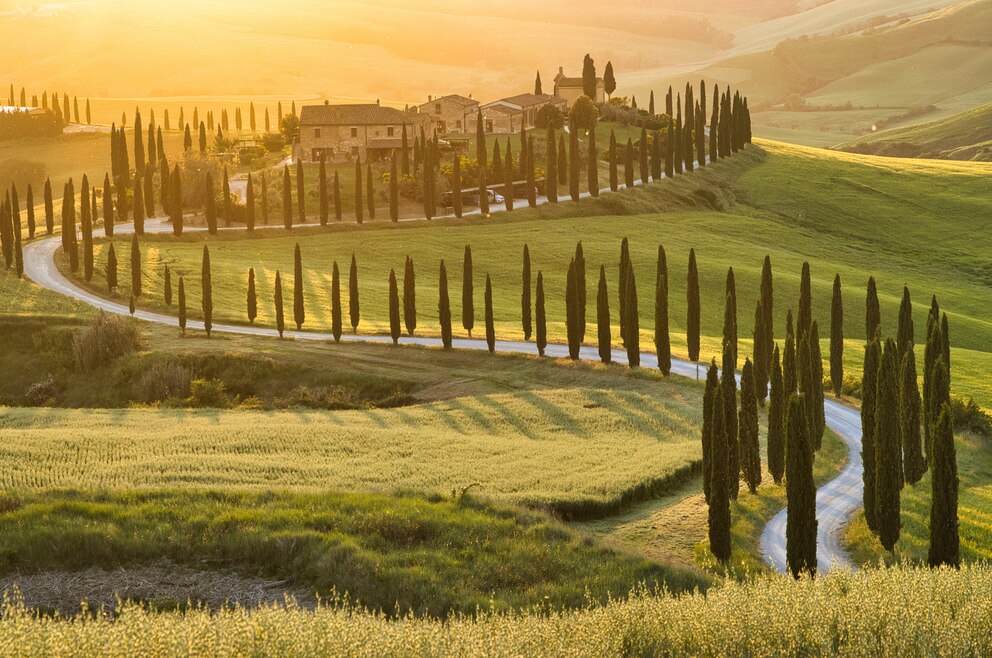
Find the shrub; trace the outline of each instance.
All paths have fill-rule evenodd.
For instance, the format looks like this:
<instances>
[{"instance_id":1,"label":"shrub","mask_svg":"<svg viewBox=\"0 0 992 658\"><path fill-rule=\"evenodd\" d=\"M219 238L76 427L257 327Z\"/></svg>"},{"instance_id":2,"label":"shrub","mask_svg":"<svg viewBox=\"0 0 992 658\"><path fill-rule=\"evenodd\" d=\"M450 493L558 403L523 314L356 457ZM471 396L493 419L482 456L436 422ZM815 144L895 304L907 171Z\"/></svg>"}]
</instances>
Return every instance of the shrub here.
<instances>
[{"instance_id":1,"label":"shrub","mask_svg":"<svg viewBox=\"0 0 992 658\"><path fill-rule=\"evenodd\" d=\"M159 402L172 398L185 398L190 395L192 374L189 369L176 363L167 362L153 364L132 387L132 398L138 401L149 403Z\"/></svg>"},{"instance_id":2,"label":"shrub","mask_svg":"<svg viewBox=\"0 0 992 658\"><path fill-rule=\"evenodd\" d=\"M230 401L225 390L223 382L212 379L195 379L190 382L190 396L187 400L188 404L193 407L224 408L230 406Z\"/></svg>"},{"instance_id":3,"label":"shrub","mask_svg":"<svg viewBox=\"0 0 992 658\"><path fill-rule=\"evenodd\" d=\"M265 134L262 139L262 142L265 149L270 152L277 152L282 150L286 144L281 134L277 133L270 133Z\"/></svg>"},{"instance_id":4,"label":"shrub","mask_svg":"<svg viewBox=\"0 0 992 658\"><path fill-rule=\"evenodd\" d=\"M50 375L44 379L29 386L23 397L23 401L26 406L50 406L54 404L55 398L58 392L56 383L53 377Z\"/></svg>"},{"instance_id":5,"label":"shrub","mask_svg":"<svg viewBox=\"0 0 992 658\"><path fill-rule=\"evenodd\" d=\"M971 399L965 400L958 398L951 398L951 409L955 432L968 431L986 438L992 438L992 417L980 407Z\"/></svg>"},{"instance_id":6,"label":"shrub","mask_svg":"<svg viewBox=\"0 0 992 658\"><path fill-rule=\"evenodd\" d=\"M77 367L83 371L95 369L110 362L119 357L137 350L140 346L141 333L135 323L125 318L101 312L87 327L77 332L73 338L73 353Z\"/></svg>"}]
</instances>

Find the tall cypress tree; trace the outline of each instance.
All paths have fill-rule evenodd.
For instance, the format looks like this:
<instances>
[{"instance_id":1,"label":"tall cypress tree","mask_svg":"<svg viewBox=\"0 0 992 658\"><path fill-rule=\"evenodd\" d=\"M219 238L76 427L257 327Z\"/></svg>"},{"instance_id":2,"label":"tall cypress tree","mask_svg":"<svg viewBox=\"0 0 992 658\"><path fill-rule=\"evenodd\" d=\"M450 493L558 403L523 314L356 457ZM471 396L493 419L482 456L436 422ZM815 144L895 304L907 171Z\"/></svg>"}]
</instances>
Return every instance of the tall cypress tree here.
<instances>
[{"instance_id":1,"label":"tall cypress tree","mask_svg":"<svg viewBox=\"0 0 992 658\"><path fill-rule=\"evenodd\" d=\"M204 187L205 219L207 224L208 232L213 235L217 233L217 219L214 193L211 173L207 172L205 178Z\"/></svg>"},{"instance_id":2,"label":"tall cypress tree","mask_svg":"<svg viewBox=\"0 0 992 658\"><path fill-rule=\"evenodd\" d=\"M306 208L305 177L302 160L297 160L296 178L298 217L300 222L305 224L307 220ZM225 172L225 214L228 210L230 193ZM230 222L229 217L224 217L229 226Z\"/></svg>"},{"instance_id":3,"label":"tall cypress tree","mask_svg":"<svg viewBox=\"0 0 992 658\"><path fill-rule=\"evenodd\" d=\"M294 316L294 320L297 326L297 330L301 330L305 319L304 295L303 282L303 275L301 253L299 243L296 243L294 253L294 299L293 304Z\"/></svg>"},{"instance_id":4,"label":"tall cypress tree","mask_svg":"<svg viewBox=\"0 0 992 658\"><path fill-rule=\"evenodd\" d=\"M254 268L249 268L247 286L247 315L250 325L253 325L257 315L257 298L255 276Z\"/></svg>"},{"instance_id":5,"label":"tall cypress tree","mask_svg":"<svg viewBox=\"0 0 992 658\"><path fill-rule=\"evenodd\" d=\"M539 269L537 277L535 291L535 340L539 355L543 357L545 353L545 349L547 345L547 335L545 305L545 296L542 272Z\"/></svg>"},{"instance_id":6,"label":"tall cypress tree","mask_svg":"<svg viewBox=\"0 0 992 658\"><path fill-rule=\"evenodd\" d=\"M326 157L323 151L321 151L319 170L319 179L318 183L319 189L319 219L321 226L326 226L329 219L329 208L326 171ZM395 158L393 165L395 171Z\"/></svg>"},{"instance_id":7,"label":"tall cypress tree","mask_svg":"<svg viewBox=\"0 0 992 658\"><path fill-rule=\"evenodd\" d=\"M671 369L671 349L668 310L668 278L667 257L663 246L659 245L658 252L656 286L655 313L655 345L659 368L663 375L667 377Z\"/></svg>"},{"instance_id":8,"label":"tall cypress tree","mask_svg":"<svg viewBox=\"0 0 992 658\"><path fill-rule=\"evenodd\" d=\"M924 459L929 460L931 440L930 433L934 420L932 416L933 407L931 397L931 381L934 370L934 365L939 354L938 345L935 338L940 333L940 310L935 296L933 295L927 319L926 338L924 357L923 376L922 405L924 436Z\"/></svg>"},{"instance_id":9,"label":"tall cypress tree","mask_svg":"<svg viewBox=\"0 0 992 658\"><path fill-rule=\"evenodd\" d=\"M596 143L596 134L594 129L589 131L588 136L587 177L588 191L593 198L598 197L600 192L599 179L599 161Z\"/></svg>"},{"instance_id":10,"label":"tall cypress tree","mask_svg":"<svg viewBox=\"0 0 992 658\"><path fill-rule=\"evenodd\" d=\"M949 403L944 402L932 430L933 454L931 460L932 465L930 527L930 540L928 554L928 564L932 567L946 566L958 567L960 563L960 547L958 517L958 478L953 431L952 413ZM938 359L938 368L944 364Z\"/></svg>"},{"instance_id":11,"label":"tall cypress tree","mask_svg":"<svg viewBox=\"0 0 992 658\"><path fill-rule=\"evenodd\" d=\"M674 162L674 145L675 141L674 134L674 124L670 117L669 119L667 129L666 151L665 164L665 175L667 178L671 178L675 175Z\"/></svg>"},{"instance_id":12,"label":"tall cypress tree","mask_svg":"<svg viewBox=\"0 0 992 658\"><path fill-rule=\"evenodd\" d=\"M898 347L892 339L887 339L879 367L876 395L875 457L876 467L876 517L880 542L885 549L892 553L900 532L900 492L904 481L902 465L902 447L900 438L898 397Z\"/></svg>"},{"instance_id":13,"label":"tall cypress tree","mask_svg":"<svg viewBox=\"0 0 992 658\"><path fill-rule=\"evenodd\" d=\"M34 239L36 231L35 216L35 207L33 189L32 185L29 183L27 187L26 202L28 237L30 239ZM95 214L92 218L95 223L96 218Z\"/></svg>"},{"instance_id":14,"label":"tall cypress tree","mask_svg":"<svg viewBox=\"0 0 992 658\"><path fill-rule=\"evenodd\" d=\"M568 154L565 139L563 131L559 136L557 151L558 159L557 165L558 181L558 186L564 186L568 184L569 171Z\"/></svg>"},{"instance_id":15,"label":"tall cypress tree","mask_svg":"<svg viewBox=\"0 0 992 658\"><path fill-rule=\"evenodd\" d=\"M341 297L340 274L337 261L335 259L332 266L331 301L332 306L331 311L332 332L335 342L339 342L342 334L342 312Z\"/></svg>"},{"instance_id":16,"label":"tall cypress tree","mask_svg":"<svg viewBox=\"0 0 992 658\"><path fill-rule=\"evenodd\" d=\"M754 326L752 346L752 359L753 375L755 382L755 397L762 405L767 394L768 368L770 364L767 356L764 352L765 348L764 335L766 331L764 325L764 316L760 298L756 302L754 316Z\"/></svg>"},{"instance_id":17,"label":"tall cypress tree","mask_svg":"<svg viewBox=\"0 0 992 658\"><path fill-rule=\"evenodd\" d=\"M723 359L721 371L721 396L724 414L724 427L727 434L728 448L728 466L727 481L729 494L732 499L736 500L738 496L740 483L740 458L737 439L738 430L736 381L732 347L725 341L723 351Z\"/></svg>"},{"instance_id":18,"label":"tall cypress tree","mask_svg":"<svg viewBox=\"0 0 992 658\"><path fill-rule=\"evenodd\" d=\"M724 322L723 336L725 343L730 346L732 354L732 362L735 370L738 358L738 337L737 314L736 289L735 276L732 267L728 269L726 281L726 302Z\"/></svg>"},{"instance_id":19,"label":"tall cypress tree","mask_svg":"<svg viewBox=\"0 0 992 658\"><path fill-rule=\"evenodd\" d=\"M528 245L525 243L523 251L522 280L521 307L521 321L525 340L529 341L531 337L532 331L531 297L531 265Z\"/></svg>"},{"instance_id":20,"label":"tall cypress tree","mask_svg":"<svg viewBox=\"0 0 992 658\"><path fill-rule=\"evenodd\" d=\"M495 349L495 336L493 304L491 276L487 273L484 295L484 315L486 338L487 348L490 353L494 353Z\"/></svg>"},{"instance_id":21,"label":"tall cypress tree","mask_svg":"<svg viewBox=\"0 0 992 658\"><path fill-rule=\"evenodd\" d=\"M141 254L138 242L138 238L136 234L132 234L130 256L131 278L131 293L133 297L137 298L141 296L142 292Z\"/></svg>"},{"instance_id":22,"label":"tall cypress tree","mask_svg":"<svg viewBox=\"0 0 992 658\"><path fill-rule=\"evenodd\" d=\"M926 467L922 450L920 399L914 350L907 350L900 365L899 404L899 423L903 453L905 481L913 486L922 478Z\"/></svg>"},{"instance_id":23,"label":"tall cypress tree","mask_svg":"<svg viewBox=\"0 0 992 658\"><path fill-rule=\"evenodd\" d=\"M800 297L796 328L796 333L797 345L801 344L808 334L812 320L811 282L810 267L808 262L804 262L802 268L800 287Z\"/></svg>"},{"instance_id":24,"label":"tall cypress tree","mask_svg":"<svg viewBox=\"0 0 992 658\"><path fill-rule=\"evenodd\" d=\"M764 401L767 390L770 372L772 352L774 348L774 322L773 277L770 256L766 255L763 263L760 284L759 298L762 316L762 330L761 341L763 345L761 353L765 363L764 367L759 369L758 364L755 363L756 382L759 404Z\"/></svg>"},{"instance_id":25,"label":"tall cypress tree","mask_svg":"<svg viewBox=\"0 0 992 658\"><path fill-rule=\"evenodd\" d=\"M697 265L694 249L690 249L688 269L687 288L687 347L689 359L694 362L698 362L700 346L700 291Z\"/></svg>"},{"instance_id":26,"label":"tall cypress tree","mask_svg":"<svg viewBox=\"0 0 992 658\"><path fill-rule=\"evenodd\" d=\"M578 129L571 129L569 135L569 188L572 201L578 201L580 197L580 189L579 185L581 164L581 156L579 150Z\"/></svg>"},{"instance_id":27,"label":"tall cypress tree","mask_svg":"<svg viewBox=\"0 0 992 658\"><path fill-rule=\"evenodd\" d=\"M66 185L63 201L62 216L63 214L63 234L66 240L64 250L68 252L70 265L70 271L74 273L78 271L79 263L79 259L76 224L75 217L75 207L74 190L71 178Z\"/></svg>"},{"instance_id":28,"label":"tall cypress tree","mask_svg":"<svg viewBox=\"0 0 992 658\"><path fill-rule=\"evenodd\" d=\"M376 210L374 189L373 182L373 176L371 167L371 163L367 161L366 166L366 174L365 178L366 184L366 200L369 219L374 220ZM433 185L433 171L431 171L430 181ZM430 199L433 199L433 189L431 189ZM433 202L431 206L433 213Z\"/></svg>"},{"instance_id":29,"label":"tall cypress tree","mask_svg":"<svg viewBox=\"0 0 992 658\"><path fill-rule=\"evenodd\" d=\"M785 345L782 357L783 380L784 389L786 398L798 390L798 377L796 351L797 348L793 326L792 312L790 308L787 312Z\"/></svg>"},{"instance_id":30,"label":"tall cypress tree","mask_svg":"<svg viewBox=\"0 0 992 658\"><path fill-rule=\"evenodd\" d=\"M209 339L212 326L212 314L213 310L212 297L212 281L209 251L205 244L203 251L201 274L201 305L203 316L204 328Z\"/></svg>"},{"instance_id":31,"label":"tall cypress tree","mask_svg":"<svg viewBox=\"0 0 992 658\"><path fill-rule=\"evenodd\" d=\"M630 367L634 368L640 366L640 339L638 306L635 276L632 263L628 260L628 269L624 285L624 306L626 335L625 346Z\"/></svg>"},{"instance_id":32,"label":"tall cypress tree","mask_svg":"<svg viewBox=\"0 0 992 658\"><path fill-rule=\"evenodd\" d=\"M451 349L452 343L452 327L447 275L443 258L440 262L439 273L439 296L438 309L442 343L444 349Z\"/></svg>"},{"instance_id":33,"label":"tall cypress tree","mask_svg":"<svg viewBox=\"0 0 992 658\"><path fill-rule=\"evenodd\" d=\"M720 561L724 563L729 561L731 554L730 528L731 522L729 481L733 467L730 458L730 445L735 442L730 440L730 436L726 427L726 419L723 412L725 392L722 387L718 387L715 394L711 427L711 444L710 457L711 467L708 518L708 532L711 552Z\"/></svg>"},{"instance_id":34,"label":"tall cypress tree","mask_svg":"<svg viewBox=\"0 0 992 658\"><path fill-rule=\"evenodd\" d=\"M113 293L118 284L117 265L117 259L113 243L109 244L108 253L105 272L105 276L107 283L109 293ZM182 300L182 280L180 277L180 300Z\"/></svg>"},{"instance_id":35,"label":"tall cypress tree","mask_svg":"<svg viewBox=\"0 0 992 658\"><path fill-rule=\"evenodd\" d=\"M288 165L284 165L283 188L282 192L283 202L283 212L284 226L287 230L292 228L293 224L293 215L292 192L291 177Z\"/></svg>"},{"instance_id":36,"label":"tall cypress tree","mask_svg":"<svg viewBox=\"0 0 992 658\"><path fill-rule=\"evenodd\" d=\"M251 173L249 173L247 178L245 210L246 224L246 229L250 232L255 230L255 198Z\"/></svg>"},{"instance_id":37,"label":"tall cypress tree","mask_svg":"<svg viewBox=\"0 0 992 658\"><path fill-rule=\"evenodd\" d=\"M52 236L54 229L54 204L50 178L46 178L44 189L44 202L45 212L46 234ZM110 188L109 183L109 177L105 179L105 199ZM108 233L108 237L112 236L112 230ZM112 218L110 223L112 227Z\"/></svg>"},{"instance_id":38,"label":"tall cypress tree","mask_svg":"<svg viewBox=\"0 0 992 658\"><path fill-rule=\"evenodd\" d=\"M863 503L867 525L874 532L878 532L876 497L877 470L876 459L877 448L876 444L877 402L880 354L881 348L877 337L868 342L866 347L862 383L862 399L861 414L862 434L863 492Z\"/></svg>"},{"instance_id":39,"label":"tall cypress tree","mask_svg":"<svg viewBox=\"0 0 992 658\"><path fill-rule=\"evenodd\" d=\"M470 245L466 245L464 252L463 265L462 308L462 321L463 327L471 338L475 320L474 311L474 295L473 266L471 249Z\"/></svg>"},{"instance_id":40,"label":"tall cypress tree","mask_svg":"<svg viewBox=\"0 0 992 658\"><path fill-rule=\"evenodd\" d=\"M625 185L627 189L634 188L634 175L633 152L633 145L632 141L629 137L625 147L624 157L625 157L624 171L625 177Z\"/></svg>"},{"instance_id":41,"label":"tall cypress tree","mask_svg":"<svg viewBox=\"0 0 992 658\"><path fill-rule=\"evenodd\" d=\"M178 323L184 335L187 322L187 309L184 283L184 279L182 275L180 275L178 283ZM112 251L113 245L112 244L111 249Z\"/></svg>"},{"instance_id":42,"label":"tall cypress tree","mask_svg":"<svg viewBox=\"0 0 992 658\"><path fill-rule=\"evenodd\" d=\"M785 411L786 401L779 350L777 344L773 349L772 363L770 375L770 388L768 412L768 435L767 439L768 467L775 483L780 485L785 469Z\"/></svg>"},{"instance_id":43,"label":"tall cypress tree","mask_svg":"<svg viewBox=\"0 0 992 658\"><path fill-rule=\"evenodd\" d=\"M81 188L81 201L80 206L81 230L83 245L83 254L84 276L86 281L91 280L94 267L93 242L93 230L91 208L89 203L88 180L84 173ZM17 251L17 269L18 275L23 274L23 262L21 250L21 226L19 213L15 212L13 217L14 225L15 246Z\"/></svg>"},{"instance_id":44,"label":"tall cypress tree","mask_svg":"<svg viewBox=\"0 0 992 658\"><path fill-rule=\"evenodd\" d=\"M277 269L275 280L274 299L276 323L276 327L280 338L283 337L285 328L284 311L283 296L281 278L280 272Z\"/></svg>"},{"instance_id":45,"label":"tall cypress tree","mask_svg":"<svg viewBox=\"0 0 992 658\"><path fill-rule=\"evenodd\" d=\"M396 275L394 270L390 268L389 279L388 306L389 312L390 336L395 346L398 342L401 333L401 328L398 287Z\"/></svg>"},{"instance_id":46,"label":"tall cypress tree","mask_svg":"<svg viewBox=\"0 0 992 658\"><path fill-rule=\"evenodd\" d=\"M642 127L640 138L638 145L639 165L639 178L642 184L647 184L649 180L648 146L647 139L647 133L646 128Z\"/></svg>"},{"instance_id":47,"label":"tall cypress tree","mask_svg":"<svg viewBox=\"0 0 992 658\"><path fill-rule=\"evenodd\" d=\"M576 268L577 315L577 325L580 341L584 341L586 332L587 289L586 282L586 268L583 249L581 240L577 244L574 257Z\"/></svg>"},{"instance_id":48,"label":"tall cypress tree","mask_svg":"<svg viewBox=\"0 0 992 658\"><path fill-rule=\"evenodd\" d=\"M615 133L612 129L611 132L609 146L609 183L611 192L616 192L619 188L617 153L617 145Z\"/></svg>"},{"instance_id":49,"label":"tall cypress tree","mask_svg":"<svg viewBox=\"0 0 992 658\"><path fill-rule=\"evenodd\" d=\"M356 159L355 168L355 210L356 222L360 224L363 223L364 207L362 196L363 192L362 179L362 172L360 159Z\"/></svg>"},{"instance_id":50,"label":"tall cypress tree","mask_svg":"<svg viewBox=\"0 0 992 658\"><path fill-rule=\"evenodd\" d=\"M353 252L350 266L349 279L349 315L353 333L357 333L357 328L360 321L360 307L359 292L358 271L356 258Z\"/></svg>"},{"instance_id":51,"label":"tall cypress tree","mask_svg":"<svg viewBox=\"0 0 992 658\"><path fill-rule=\"evenodd\" d=\"M508 139L506 147L506 153L504 163L504 191L503 189L506 210L511 212L514 208L514 174L515 174L512 150L510 143Z\"/></svg>"},{"instance_id":52,"label":"tall cypress tree","mask_svg":"<svg viewBox=\"0 0 992 658\"><path fill-rule=\"evenodd\" d=\"M843 356L844 352L843 333L843 304L839 272L834 278L831 311L830 371L832 387L836 396L841 396L843 383Z\"/></svg>"},{"instance_id":53,"label":"tall cypress tree","mask_svg":"<svg viewBox=\"0 0 992 658\"><path fill-rule=\"evenodd\" d=\"M809 431L809 437L815 452L821 448L823 433L825 429L823 388L822 383L822 361L819 346L818 327L815 320L802 342L798 361L800 365L800 387L808 413Z\"/></svg>"},{"instance_id":54,"label":"tall cypress tree","mask_svg":"<svg viewBox=\"0 0 992 658\"><path fill-rule=\"evenodd\" d=\"M757 401L753 369L750 359L746 359L742 370L741 385L741 405L739 415L739 448L741 469L743 478L752 494L756 493L757 488L761 481L762 470L760 457Z\"/></svg>"},{"instance_id":55,"label":"tall cypress tree","mask_svg":"<svg viewBox=\"0 0 992 658\"><path fill-rule=\"evenodd\" d=\"M408 335L412 336L417 326L416 301L415 290L416 289L415 280L414 261L407 255L404 269L403 292L403 299L404 321Z\"/></svg>"},{"instance_id":56,"label":"tall cypress tree","mask_svg":"<svg viewBox=\"0 0 992 658\"><path fill-rule=\"evenodd\" d=\"M798 578L804 573L815 574L817 566L816 547L817 525L815 504L816 490L812 472L813 454L810 444L803 402L799 395L793 394L789 397L786 417L787 437L786 491L787 497L786 547L788 568L794 577Z\"/></svg>"},{"instance_id":57,"label":"tall cypress tree","mask_svg":"<svg viewBox=\"0 0 992 658\"><path fill-rule=\"evenodd\" d=\"M566 331L569 356L573 360L578 360L581 343L578 327L578 300L576 266L574 258L570 260L567 272L566 289Z\"/></svg>"},{"instance_id":58,"label":"tall cypress tree","mask_svg":"<svg viewBox=\"0 0 992 658\"><path fill-rule=\"evenodd\" d=\"M908 351L912 350L915 342L913 318L912 317L912 303L910 293L908 286L904 286L903 296L901 302L898 319L897 340L897 345L899 352L900 364L903 355Z\"/></svg>"},{"instance_id":59,"label":"tall cypress tree","mask_svg":"<svg viewBox=\"0 0 992 658\"><path fill-rule=\"evenodd\" d=\"M881 321L878 294L874 278L873 276L868 279L866 301L866 321L865 326L866 336L866 340L871 341L878 333L880 336L880 323Z\"/></svg>"},{"instance_id":60,"label":"tall cypress tree","mask_svg":"<svg viewBox=\"0 0 992 658\"><path fill-rule=\"evenodd\" d=\"M627 237L623 237L621 244L621 251L618 271L619 275L618 307L619 315L619 325L621 340L625 345L627 340L626 333L626 298L625 287L630 264L629 247L629 242Z\"/></svg>"},{"instance_id":61,"label":"tall cypress tree","mask_svg":"<svg viewBox=\"0 0 992 658\"><path fill-rule=\"evenodd\" d=\"M549 126L547 130L546 140L547 158L547 168L545 179L545 194L549 203L558 203L558 161L557 146L555 138L555 131L553 127Z\"/></svg>"},{"instance_id":62,"label":"tall cypress tree","mask_svg":"<svg viewBox=\"0 0 992 658\"><path fill-rule=\"evenodd\" d=\"M601 361L605 364L609 364L612 360L612 336L610 324L610 317L609 302L605 266L601 265L597 298L597 312L598 350Z\"/></svg>"},{"instance_id":63,"label":"tall cypress tree","mask_svg":"<svg viewBox=\"0 0 992 658\"><path fill-rule=\"evenodd\" d=\"M722 416L722 400L718 406L717 398L719 391L719 370L714 358L707 370L703 402L703 419L701 431L704 498L708 504L711 496L712 482L713 425L716 419L714 410L719 409Z\"/></svg>"}]
</instances>

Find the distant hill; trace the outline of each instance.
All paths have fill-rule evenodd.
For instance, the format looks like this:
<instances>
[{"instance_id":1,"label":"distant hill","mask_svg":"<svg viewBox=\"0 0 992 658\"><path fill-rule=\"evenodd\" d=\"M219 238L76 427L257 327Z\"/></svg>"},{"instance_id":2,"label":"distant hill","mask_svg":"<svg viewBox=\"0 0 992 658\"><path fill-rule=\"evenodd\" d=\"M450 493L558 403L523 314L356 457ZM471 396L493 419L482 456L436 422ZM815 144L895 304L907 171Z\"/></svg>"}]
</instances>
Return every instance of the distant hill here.
<instances>
[{"instance_id":1,"label":"distant hill","mask_svg":"<svg viewBox=\"0 0 992 658\"><path fill-rule=\"evenodd\" d=\"M883 131L862 139L854 140L837 148L848 152L888 156L957 160L992 161L992 103L942 120L901 128Z\"/></svg>"}]
</instances>

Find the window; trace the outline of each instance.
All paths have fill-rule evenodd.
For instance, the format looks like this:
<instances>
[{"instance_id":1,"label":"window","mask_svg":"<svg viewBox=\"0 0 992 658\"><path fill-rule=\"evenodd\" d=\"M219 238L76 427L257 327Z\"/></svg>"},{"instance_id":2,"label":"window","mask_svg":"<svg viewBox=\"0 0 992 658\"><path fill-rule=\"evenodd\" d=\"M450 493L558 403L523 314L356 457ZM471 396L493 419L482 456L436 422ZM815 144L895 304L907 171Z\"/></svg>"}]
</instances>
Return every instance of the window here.
<instances>
[{"instance_id":1,"label":"window","mask_svg":"<svg viewBox=\"0 0 992 658\"><path fill-rule=\"evenodd\" d=\"M440 103L436 103L435 106L435 113L437 114L441 114L442 112L441 105Z\"/></svg>"},{"instance_id":2,"label":"window","mask_svg":"<svg viewBox=\"0 0 992 658\"><path fill-rule=\"evenodd\" d=\"M351 137L353 138L357 138L358 136L358 128L356 127L352 127L351 130Z\"/></svg>"},{"instance_id":3,"label":"window","mask_svg":"<svg viewBox=\"0 0 992 658\"><path fill-rule=\"evenodd\" d=\"M394 127L390 126L391 127L387 127L387 136L390 137L394 137Z\"/></svg>"},{"instance_id":4,"label":"window","mask_svg":"<svg viewBox=\"0 0 992 658\"><path fill-rule=\"evenodd\" d=\"M320 128L316 128L314 131L314 137L318 139L321 137L321 130Z\"/></svg>"},{"instance_id":5,"label":"window","mask_svg":"<svg viewBox=\"0 0 992 658\"><path fill-rule=\"evenodd\" d=\"M462 127L462 121L460 120L456 120L456 128L461 129Z\"/></svg>"},{"instance_id":6,"label":"window","mask_svg":"<svg viewBox=\"0 0 992 658\"><path fill-rule=\"evenodd\" d=\"M488 118L485 122L485 132L490 133L494 132L493 131L493 121L489 119Z\"/></svg>"}]
</instances>

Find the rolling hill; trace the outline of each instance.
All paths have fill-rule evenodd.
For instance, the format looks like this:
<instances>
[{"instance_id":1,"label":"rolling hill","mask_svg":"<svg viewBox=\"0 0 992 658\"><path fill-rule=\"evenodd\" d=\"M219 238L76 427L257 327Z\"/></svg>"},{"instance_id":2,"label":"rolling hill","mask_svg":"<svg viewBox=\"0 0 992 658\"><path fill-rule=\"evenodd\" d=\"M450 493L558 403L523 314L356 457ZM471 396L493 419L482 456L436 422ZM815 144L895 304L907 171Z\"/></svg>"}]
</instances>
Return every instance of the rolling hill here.
<instances>
[{"instance_id":1,"label":"rolling hill","mask_svg":"<svg viewBox=\"0 0 992 658\"><path fill-rule=\"evenodd\" d=\"M880 132L861 139L854 140L838 147L847 152L888 156L961 160L992 161L992 103L945 119L903 128L898 128Z\"/></svg>"}]
</instances>

